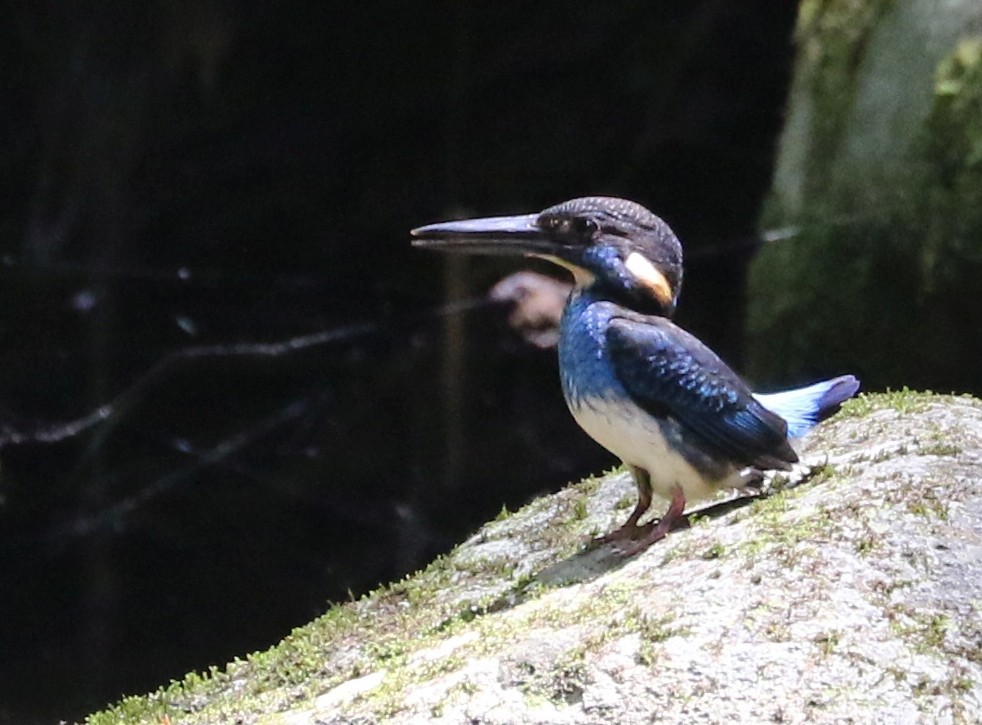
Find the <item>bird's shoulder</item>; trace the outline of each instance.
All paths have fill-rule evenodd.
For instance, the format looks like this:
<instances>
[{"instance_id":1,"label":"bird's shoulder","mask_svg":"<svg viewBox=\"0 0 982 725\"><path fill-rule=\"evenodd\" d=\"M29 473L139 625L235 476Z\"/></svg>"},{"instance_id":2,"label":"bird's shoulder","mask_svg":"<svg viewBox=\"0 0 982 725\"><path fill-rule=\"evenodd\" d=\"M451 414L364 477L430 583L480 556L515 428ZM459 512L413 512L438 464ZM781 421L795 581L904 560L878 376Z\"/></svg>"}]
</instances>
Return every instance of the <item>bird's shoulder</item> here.
<instances>
[{"instance_id":1,"label":"bird's shoulder","mask_svg":"<svg viewBox=\"0 0 982 725\"><path fill-rule=\"evenodd\" d=\"M786 438L787 424L783 419L762 406L744 381L703 342L665 318L624 311L610 317L606 332L607 349L616 376L635 401L654 415L669 415L683 422L706 441L735 460L764 468L783 468L798 459Z\"/></svg>"},{"instance_id":2,"label":"bird's shoulder","mask_svg":"<svg viewBox=\"0 0 982 725\"><path fill-rule=\"evenodd\" d=\"M608 347L618 369L631 377L643 376L645 380L657 379L668 385L685 389L718 409L752 401L752 392L746 384L723 360L698 338L666 318L623 311L610 316L606 334Z\"/></svg>"}]
</instances>

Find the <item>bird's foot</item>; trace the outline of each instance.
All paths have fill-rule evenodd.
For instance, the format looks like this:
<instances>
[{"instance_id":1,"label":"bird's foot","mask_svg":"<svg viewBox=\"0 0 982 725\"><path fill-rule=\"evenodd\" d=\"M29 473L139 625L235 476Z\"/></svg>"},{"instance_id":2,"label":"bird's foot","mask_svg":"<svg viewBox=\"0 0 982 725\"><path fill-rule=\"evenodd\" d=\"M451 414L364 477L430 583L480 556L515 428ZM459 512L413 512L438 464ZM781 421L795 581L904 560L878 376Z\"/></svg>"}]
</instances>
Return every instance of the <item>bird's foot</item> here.
<instances>
[{"instance_id":1,"label":"bird's foot","mask_svg":"<svg viewBox=\"0 0 982 725\"><path fill-rule=\"evenodd\" d=\"M633 512L623 525L611 532L601 537L593 539L593 543L597 546L602 546L608 544L615 544L619 546L625 542L632 542L643 536L652 524L639 525L638 522L647 510L650 504L650 497L642 497Z\"/></svg>"},{"instance_id":2,"label":"bird's foot","mask_svg":"<svg viewBox=\"0 0 982 725\"><path fill-rule=\"evenodd\" d=\"M615 530L603 536L591 539L595 545L600 546L611 544L621 544L625 542L633 542L643 535L649 525L639 525L635 522L630 520Z\"/></svg>"},{"instance_id":3,"label":"bird's foot","mask_svg":"<svg viewBox=\"0 0 982 725\"><path fill-rule=\"evenodd\" d=\"M685 499L680 488L676 488L673 493L671 503L667 512L660 520L636 528L642 532L640 536L629 543L618 543L619 553L625 558L631 557L643 551L666 536L671 531L689 526L688 518L684 515Z\"/></svg>"},{"instance_id":4,"label":"bird's foot","mask_svg":"<svg viewBox=\"0 0 982 725\"><path fill-rule=\"evenodd\" d=\"M645 550L653 544L664 538L672 531L684 528L688 528L689 524L687 517L683 516L671 522L667 517L643 526L638 527L641 535L630 541L618 542L618 553L625 558L629 558Z\"/></svg>"}]
</instances>

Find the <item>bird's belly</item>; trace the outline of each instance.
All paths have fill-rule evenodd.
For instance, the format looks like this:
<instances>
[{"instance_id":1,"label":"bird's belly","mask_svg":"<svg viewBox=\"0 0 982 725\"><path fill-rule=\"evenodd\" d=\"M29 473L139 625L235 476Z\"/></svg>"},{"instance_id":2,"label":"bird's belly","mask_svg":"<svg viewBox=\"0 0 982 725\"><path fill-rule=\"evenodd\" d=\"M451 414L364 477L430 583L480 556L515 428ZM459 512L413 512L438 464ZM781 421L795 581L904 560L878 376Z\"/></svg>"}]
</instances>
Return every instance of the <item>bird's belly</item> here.
<instances>
[{"instance_id":1,"label":"bird's belly","mask_svg":"<svg viewBox=\"0 0 982 725\"><path fill-rule=\"evenodd\" d=\"M595 397L589 397L570 404L570 409L578 424L597 442L626 463L643 468L649 473L653 493L669 498L675 486L681 487L686 499L691 500L710 497L720 489L740 484L739 472L733 467L728 466L699 469L681 451L687 446L678 439L669 444L669 438L676 438L678 425L670 420L661 422L636 406Z\"/></svg>"}]
</instances>

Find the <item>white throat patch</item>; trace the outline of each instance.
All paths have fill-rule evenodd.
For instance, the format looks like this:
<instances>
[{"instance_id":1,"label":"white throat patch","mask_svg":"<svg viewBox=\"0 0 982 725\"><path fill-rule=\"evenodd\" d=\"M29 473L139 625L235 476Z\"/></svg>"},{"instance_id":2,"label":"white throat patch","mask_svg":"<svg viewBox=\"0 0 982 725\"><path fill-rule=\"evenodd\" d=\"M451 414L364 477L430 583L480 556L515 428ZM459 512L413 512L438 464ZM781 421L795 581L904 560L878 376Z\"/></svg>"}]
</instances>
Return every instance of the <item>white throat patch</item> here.
<instances>
[{"instance_id":1,"label":"white throat patch","mask_svg":"<svg viewBox=\"0 0 982 725\"><path fill-rule=\"evenodd\" d=\"M556 256L543 254L531 254L527 256L532 256L544 259L566 269L572 273L576 287L581 288L590 286L595 281L595 275L587 270L583 268L568 262Z\"/></svg>"}]
</instances>

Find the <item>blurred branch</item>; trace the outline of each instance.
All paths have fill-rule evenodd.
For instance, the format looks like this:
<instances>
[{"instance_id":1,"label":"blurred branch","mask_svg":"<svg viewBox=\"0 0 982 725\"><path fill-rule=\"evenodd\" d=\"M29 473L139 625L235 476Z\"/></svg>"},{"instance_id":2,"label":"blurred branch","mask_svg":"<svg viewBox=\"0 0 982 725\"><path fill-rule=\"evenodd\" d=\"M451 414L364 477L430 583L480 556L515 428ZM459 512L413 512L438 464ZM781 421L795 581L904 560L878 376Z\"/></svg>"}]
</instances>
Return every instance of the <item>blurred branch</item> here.
<instances>
[{"instance_id":1,"label":"blurred branch","mask_svg":"<svg viewBox=\"0 0 982 725\"><path fill-rule=\"evenodd\" d=\"M277 357L316 346L364 335L376 330L378 326L370 323L364 323L330 330L277 342L195 346L177 350L157 362L126 389L111 400L85 415L72 421L48 425L28 432L16 431L5 426L0 432L0 449L8 446L29 443L56 443L77 435L98 425L120 419L145 393L174 369L187 361L212 358L251 356Z\"/></svg>"},{"instance_id":2,"label":"blurred branch","mask_svg":"<svg viewBox=\"0 0 982 725\"><path fill-rule=\"evenodd\" d=\"M295 401L268 416L255 426L227 438L196 456L194 461L158 478L135 493L93 514L76 517L69 523L62 525L47 533L43 538L50 539L75 538L85 536L109 525L118 527L124 518L142 505L162 494L189 478L201 469L217 463L259 440L279 427L305 413L309 406L309 398L303 398Z\"/></svg>"},{"instance_id":3,"label":"blurred branch","mask_svg":"<svg viewBox=\"0 0 982 725\"><path fill-rule=\"evenodd\" d=\"M44 425L30 431L16 430L8 425L0 426L0 450L13 445L58 443L101 425L103 438L110 432L113 424L118 422L153 387L182 365L196 360L232 357L280 357L327 344L345 341L375 333L383 329L381 323L365 322L267 343L237 343L195 346L179 349L161 359L133 382L130 386L110 400L85 415L70 421ZM487 299L482 297L463 300L444 305L424 315L424 318L444 317L491 304Z\"/></svg>"},{"instance_id":4,"label":"blurred branch","mask_svg":"<svg viewBox=\"0 0 982 725\"><path fill-rule=\"evenodd\" d=\"M41 426L29 431L17 430L6 424L0 424L0 451L9 446L28 444L54 444L76 436L101 424L117 421L142 398L145 393L180 365L192 360L229 357L277 357L331 343L344 341L374 333L382 329L380 323L361 323L268 343L239 343L196 346L180 349L161 359L116 397L86 414L73 420ZM798 237L800 229L796 225L772 230L765 230L756 235L704 246L687 252L688 261L700 262L750 248L755 249L767 243L793 241ZM419 316L421 318L443 318L481 307L501 303L492 290L492 297L469 298L447 303ZM864 215L850 214L826 220L827 225L833 227L854 224L863 221ZM121 274L129 273L117 270Z\"/></svg>"}]
</instances>

